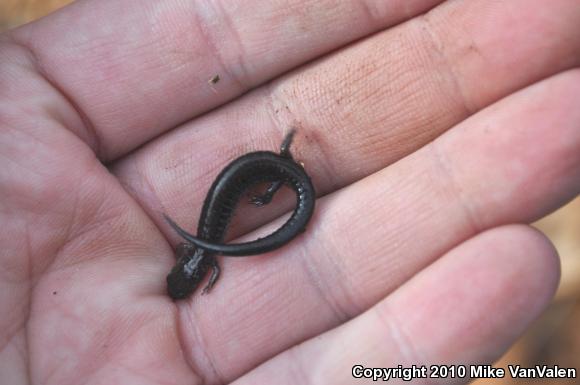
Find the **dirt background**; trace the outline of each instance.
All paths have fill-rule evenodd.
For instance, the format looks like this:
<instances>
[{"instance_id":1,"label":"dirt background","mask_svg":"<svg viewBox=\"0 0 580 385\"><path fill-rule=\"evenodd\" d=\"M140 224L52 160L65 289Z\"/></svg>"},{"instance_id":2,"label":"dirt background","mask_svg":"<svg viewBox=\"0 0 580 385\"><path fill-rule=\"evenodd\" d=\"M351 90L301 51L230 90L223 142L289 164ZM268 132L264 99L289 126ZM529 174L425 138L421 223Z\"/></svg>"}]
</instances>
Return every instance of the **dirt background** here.
<instances>
[{"instance_id":1,"label":"dirt background","mask_svg":"<svg viewBox=\"0 0 580 385\"><path fill-rule=\"evenodd\" d=\"M580 371L580 197L563 208L536 223L535 226L549 236L556 246L562 259L562 279L558 292L549 309L508 352L500 361L496 362L493 366L507 368L507 364L517 364L528 367L545 364L576 368ZM0 31L29 22L71 2L70 0L0 0ZM507 377L500 380L478 380L473 383L477 385L490 384L506 385L530 383L555 385L580 383L580 379L570 380L538 380L532 381L514 380Z\"/></svg>"}]
</instances>

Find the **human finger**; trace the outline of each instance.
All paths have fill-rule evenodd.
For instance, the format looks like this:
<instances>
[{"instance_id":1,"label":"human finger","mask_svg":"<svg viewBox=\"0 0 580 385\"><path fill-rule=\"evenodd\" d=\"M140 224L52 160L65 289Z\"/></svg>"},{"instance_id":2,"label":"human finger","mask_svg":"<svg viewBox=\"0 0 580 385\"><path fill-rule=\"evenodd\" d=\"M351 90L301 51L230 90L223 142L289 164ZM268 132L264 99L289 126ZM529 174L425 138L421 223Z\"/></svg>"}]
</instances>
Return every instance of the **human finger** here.
<instances>
[{"instance_id":1,"label":"human finger","mask_svg":"<svg viewBox=\"0 0 580 385\"><path fill-rule=\"evenodd\" d=\"M237 96L251 88L296 66L357 39L390 26L430 8L442 0L345 1L294 1L272 2L249 1L237 2L187 2L175 0L157 2L101 1L76 2L52 15L9 33L6 43L23 61L19 75L24 75L29 67L38 71L39 83L48 83L63 95L64 100L50 105L50 109L62 114L73 114L82 119L82 124L68 127L90 144L102 160L110 160L124 154L165 131Z\"/></svg>"},{"instance_id":2,"label":"human finger","mask_svg":"<svg viewBox=\"0 0 580 385\"><path fill-rule=\"evenodd\" d=\"M156 140L122 160L113 167L115 173L160 226L165 226L160 213L165 212L187 229L194 230L204 197L213 179L231 159L252 150L276 150L286 130L292 125L299 128L292 150L295 157L303 162L311 175L319 195L327 194L364 177L408 155L472 114L521 88L580 63L580 37L576 27L580 12L575 3L567 0L550 3L536 1L532 7L527 2L492 2L476 0L445 3L425 15L367 39L241 98L228 106L212 112ZM232 223L231 236L240 235L276 217L292 206L292 200L278 201L267 210L255 210L242 204L240 217L245 221ZM547 31L538 37L536 30Z\"/></svg>"},{"instance_id":3,"label":"human finger","mask_svg":"<svg viewBox=\"0 0 580 385\"><path fill-rule=\"evenodd\" d=\"M478 375L471 371L479 365L489 364L498 358L548 305L557 287L559 279L559 262L557 253L549 241L541 233L526 226L509 225L484 232L458 246L421 272L385 299L347 323L292 348L253 370L233 383L237 385L263 383L275 377L280 384L357 384L361 382L362 370L354 371L356 367L377 368L382 376L377 379L396 384L408 383L410 379L419 384L466 384ZM405 374L401 373L386 379L381 368L397 369L399 365L404 368L425 367L415 378L402 378ZM446 375L442 370L434 371L431 366L446 366L455 365Z\"/></svg>"},{"instance_id":4,"label":"human finger","mask_svg":"<svg viewBox=\"0 0 580 385\"><path fill-rule=\"evenodd\" d=\"M194 343L201 333L206 339L204 358L210 361L220 380L230 380L278 353L362 313L454 247L482 231L505 224L534 221L578 194L580 177L580 112L577 107L580 74L577 70L561 74L518 92L473 116L415 153L385 169L319 200L316 213L306 233L286 247L265 255L240 259L223 259L223 277L214 289L211 298L195 296L179 304L182 334L190 362L200 367ZM260 236L280 225L274 223L249 236ZM236 357L225 363L219 357Z\"/></svg>"}]
</instances>

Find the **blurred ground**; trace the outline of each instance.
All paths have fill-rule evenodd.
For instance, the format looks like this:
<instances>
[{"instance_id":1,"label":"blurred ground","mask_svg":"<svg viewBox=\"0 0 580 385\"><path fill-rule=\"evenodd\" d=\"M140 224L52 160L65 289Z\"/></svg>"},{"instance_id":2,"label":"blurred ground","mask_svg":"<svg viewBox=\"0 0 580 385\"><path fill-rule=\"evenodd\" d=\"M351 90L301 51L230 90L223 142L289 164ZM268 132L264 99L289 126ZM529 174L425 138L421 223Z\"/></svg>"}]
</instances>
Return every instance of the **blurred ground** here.
<instances>
[{"instance_id":1,"label":"blurred ground","mask_svg":"<svg viewBox=\"0 0 580 385\"><path fill-rule=\"evenodd\" d=\"M559 290L550 308L510 350L495 366L506 368L508 364L517 364L527 367L544 364L576 368L580 371L580 198L576 198L573 202L535 224L542 231L549 236L556 246L562 259L562 279ZM71 2L70 0L0 0L0 31L20 25L45 15L51 11ZM532 383L557 385L564 384L580 384L580 379L570 380L541 380L529 381L509 379L509 375L500 380L479 380L473 383L477 385L490 384L504 385Z\"/></svg>"},{"instance_id":2,"label":"blurred ground","mask_svg":"<svg viewBox=\"0 0 580 385\"><path fill-rule=\"evenodd\" d=\"M0 29L4 30L5 29L20 25L45 15L56 9L65 5L71 2L70 0L0 0Z\"/></svg>"}]
</instances>

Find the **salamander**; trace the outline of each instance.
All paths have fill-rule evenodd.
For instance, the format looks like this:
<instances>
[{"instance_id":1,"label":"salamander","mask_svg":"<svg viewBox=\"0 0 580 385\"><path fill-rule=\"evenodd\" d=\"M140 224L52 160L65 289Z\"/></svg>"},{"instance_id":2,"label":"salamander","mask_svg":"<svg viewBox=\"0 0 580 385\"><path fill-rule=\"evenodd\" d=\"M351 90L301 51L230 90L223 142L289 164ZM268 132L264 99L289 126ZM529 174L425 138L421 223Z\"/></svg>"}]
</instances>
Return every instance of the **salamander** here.
<instances>
[{"instance_id":1,"label":"salamander","mask_svg":"<svg viewBox=\"0 0 580 385\"><path fill-rule=\"evenodd\" d=\"M220 269L216 255L246 256L264 253L280 248L304 231L314 211L316 195L312 182L302 165L294 160L289 150L296 130L292 129L283 140L279 154L267 151L259 151L246 154L234 160L225 167L217 177L207 193L200 216L196 236L189 233L176 224L171 218L164 214L166 221L186 242L179 244L176 250L177 263L171 270L167 277L167 292L172 299L186 299L198 286L211 268L212 272L207 284L203 290L203 294L209 292L220 276ZM251 202L257 206L269 204L275 194L284 184L292 189L296 196L296 205L290 218L278 229L265 237L244 243L223 244L227 229L238 203L249 188L263 182L270 183L264 194L252 197Z\"/></svg>"}]
</instances>

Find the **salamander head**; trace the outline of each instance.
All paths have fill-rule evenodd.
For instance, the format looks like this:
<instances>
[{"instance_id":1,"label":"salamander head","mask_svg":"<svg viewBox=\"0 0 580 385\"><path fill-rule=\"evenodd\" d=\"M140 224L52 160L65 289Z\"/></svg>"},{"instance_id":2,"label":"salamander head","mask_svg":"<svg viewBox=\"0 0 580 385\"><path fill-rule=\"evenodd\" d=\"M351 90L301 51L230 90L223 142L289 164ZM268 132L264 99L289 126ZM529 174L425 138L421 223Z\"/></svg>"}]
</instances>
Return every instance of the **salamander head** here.
<instances>
[{"instance_id":1,"label":"salamander head","mask_svg":"<svg viewBox=\"0 0 580 385\"><path fill-rule=\"evenodd\" d=\"M192 248L186 251L178 249L178 260L176 264L171 270L167 277L167 291L169 296L175 300L187 298L197 288L207 272L208 268L204 262L204 256L201 250L196 251L194 245L188 245Z\"/></svg>"},{"instance_id":2,"label":"salamander head","mask_svg":"<svg viewBox=\"0 0 580 385\"><path fill-rule=\"evenodd\" d=\"M182 271L177 271L174 267L167 277L167 292L170 297L175 300L184 299L188 297L197 287L197 284L193 283L191 279L186 276Z\"/></svg>"}]
</instances>

